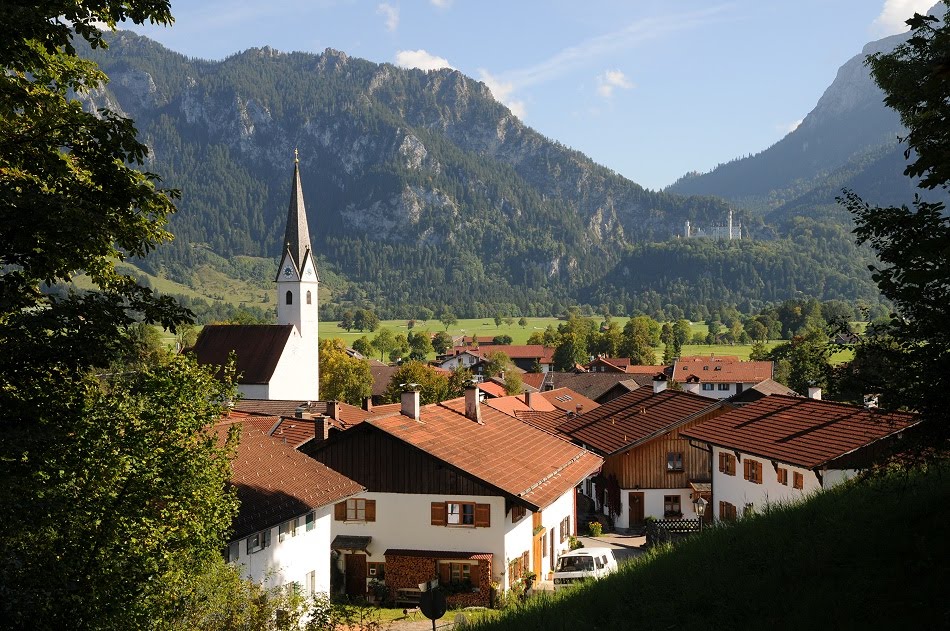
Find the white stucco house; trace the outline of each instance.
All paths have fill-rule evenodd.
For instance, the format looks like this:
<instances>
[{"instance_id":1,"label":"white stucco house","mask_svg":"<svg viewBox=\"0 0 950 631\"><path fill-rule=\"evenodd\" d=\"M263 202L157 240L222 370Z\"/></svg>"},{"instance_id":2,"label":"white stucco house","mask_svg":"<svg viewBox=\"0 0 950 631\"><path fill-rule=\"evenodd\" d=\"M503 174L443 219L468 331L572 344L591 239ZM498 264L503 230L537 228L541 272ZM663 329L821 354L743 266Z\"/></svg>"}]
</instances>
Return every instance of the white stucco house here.
<instances>
[{"instance_id":1,"label":"white stucco house","mask_svg":"<svg viewBox=\"0 0 950 631\"><path fill-rule=\"evenodd\" d=\"M710 451L712 464L712 508L715 519L732 520L746 512L763 508L767 503L796 501L813 492L838 484L869 465L875 456L919 421L915 414L891 413L812 398L771 395L682 431L681 435L706 447Z\"/></svg>"},{"instance_id":2,"label":"white stucco house","mask_svg":"<svg viewBox=\"0 0 950 631\"><path fill-rule=\"evenodd\" d=\"M672 378L682 386L683 390L709 398L724 399L737 395L761 382L773 378L773 361L742 361L736 356L711 356L686 356L679 358L674 362Z\"/></svg>"},{"instance_id":3,"label":"white stucco house","mask_svg":"<svg viewBox=\"0 0 950 631\"><path fill-rule=\"evenodd\" d=\"M306 444L301 448L305 453L367 487L366 493L337 503L332 523L333 545L345 578L345 591L351 595L365 595L373 579L384 581L391 597L409 601L418 593L418 585L433 578L454 586L449 602L461 605L488 604L492 583L508 589L529 569L542 577L553 569L556 557L568 549L568 537L575 532L575 487L603 463L597 455L480 403L476 388L468 388L465 397L433 405L420 406L417 392L405 393L400 413L370 419L321 443Z\"/></svg>"},{"instance_id":4,"label":"white stucco house","mask_svg":"<svg viewBox=\"0 0 950 631\"><path fill-rule=\"evenodd\" d=\"M363 491L361 485L297 451L290 445L257 429L246 418L224 419L215 427L222 442L233 426L240 430L240 441L232 468L231 484L236 488L241 507L233 523L233 534L226 551L226 560L237 565L245 578L269 587L296 583L309 595L331 592L330 547L334 504Z\"/></svg>"}]
</instances>

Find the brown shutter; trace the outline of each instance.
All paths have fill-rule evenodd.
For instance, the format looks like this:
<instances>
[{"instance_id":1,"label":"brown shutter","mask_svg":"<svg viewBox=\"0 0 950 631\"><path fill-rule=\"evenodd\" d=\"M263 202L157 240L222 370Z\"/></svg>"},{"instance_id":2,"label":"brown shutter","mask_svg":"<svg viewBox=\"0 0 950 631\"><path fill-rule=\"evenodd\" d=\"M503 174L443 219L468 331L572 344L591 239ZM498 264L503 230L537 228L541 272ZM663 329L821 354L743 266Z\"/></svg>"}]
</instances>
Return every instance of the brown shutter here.
<instances>
[{"instance_id":1,"label":"brown shutter","mask_svg":"<svg viewBox=\"0 0 950 631\"><path fill-rule=\"evenodd\" d=\"M758 484L763 484L763 472L762 463L758 461L755 461L755 479Z\"/></svg>"},{"instance_id":2,"label":"brown shutter","mask_svg":"<svg viewBox=\"0 0 950 631\"><path fill-rule=\"evenodd\" d=\"M334 519L337 521L345 521L346 517L346 501L335 504L334 509Z\"/></svg>"},{"instance_id":3,"label":"brown shutter","mask_svg":"<svg viewBox=\"0 0 950 631\"><path fill-rule=\"evenodd\" d=\"M724 459L725 454L723 453L719 453L718 456L718 462L719 460L718 466L719 472L725 472L725 457Z\"/></svg>"},{"instance_id":4,"label":"brown shutter","mask_svg":"<svg viewBox=\"0 0 950 631\"><path fill-rule=\"evenodd\" d=\"M490 527L490 511L491 507L490 504L475 504L474 526L479 527Z\"/></svg>"},{"instance_id":5,"label":"brown shutter","mask_svg":"<svg viewBox=\"0 0 950 631\"><path fill-rule=\"evenodd\" d=\"M376 504L375 500L366 500L365 505L365 521L370 522L376 522Z\"/></svg>"},{"instance_id":6,"label":"brown shutter","mask_svg":"<svg viewBox=\"0 0 950 631\"><path fill-rule=\"evenodd\" d=\"M470 580L474 588L480 586L480 566L479 562L474 562L470 567Z\"/></svg>"},{"instance_id":7,"label":"brown shutter","mask_svg":"<svg viewBox=\"0 0 950 631\"><path fill-rule=\"evenodd\" d=\"M451 583L451 564L447 563L439 563L439 579L441 584L445 585Z\"/></svg>"},{"instance_id":8,"label":"brown shutter","mask_svg":"<svg viewBox=\"0 0 950 631\"><path fill-rule=\"evenodd\" d=\"M444 502L431 502L431 525L444 526L446 525L446 506Z\"/></svg>"}]
</instances>

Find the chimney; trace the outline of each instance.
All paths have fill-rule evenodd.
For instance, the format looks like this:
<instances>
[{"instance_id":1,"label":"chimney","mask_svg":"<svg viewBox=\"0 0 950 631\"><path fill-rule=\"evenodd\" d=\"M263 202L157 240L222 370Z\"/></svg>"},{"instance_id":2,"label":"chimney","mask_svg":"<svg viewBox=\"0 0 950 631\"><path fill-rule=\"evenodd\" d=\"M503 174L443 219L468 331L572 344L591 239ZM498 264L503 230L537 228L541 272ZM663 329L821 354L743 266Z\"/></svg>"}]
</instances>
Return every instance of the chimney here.
<instances>
[{"instance_id":1,"label":"chimney","mask_svg":"<svg viewBox=\"0 0 950 631\"><path fill-rule=\"evenodd\" d=\"M409 417L419 422L420 416L420 392L414 389L405 391L401 395L401 414Z\"/></svg>"},{"instance_id":2,"label":"chimney","mask_svg":"<svg viewBox=\"0 0 950 631\"><path fill-rule=\"evenodd\" d=\"M327 413L329 417L335 420L340 420L339 415L339 402L336 400L332 400L327 402Z\"/></svg>"},{"instance_id":3,"label":"chimney","mask_svg":"<svg viewBox=\"0 0 950 631\"><path fill-rule=\"evenodd\" d=\"M305 419L309 419L313 417L308 410L302 406L298 406L295 410L294 415L295 418Z\"/></svg>"},{"instance_id":4,"label":"chimney","mask_svg":"<svg viewBox=\"0 0 950 631\"><path fill-rule=\"evenodd\" d=\"M536 393L529 391L524 394L526 404L530 409L534 410L534 405Z\"/></svg>"},{"instance_id":5,"label":"chimney","mask_svg":"<svg viewBox=\"0 0 950 631\"><path fill-rule=\"evenodd\" d=\"M658 393L664 391L667 387L667 379L665 375L661 373L657 373L653 378L653 392Z\"/></svg>"},{"instance_id":6,"label":"chimney","mask_svg":"<svg viewBox=\"0 0 950 631\"><path fill-rule=\"evenodd\" d=\"M372 397L366 397L363 402L362 406L364 410L368 412L372 412L373 408L373 404Z\"/></svg>"},{"instance_id":7,"label":"chimney","mask_svg":"<svg viewBox=\"0 0 950 631\"><path fill-rule=\"evenodd\" d=\"M326 416L320 415L314 418L314 438L320 440L326 440L329 438L330 422Z\"/></svg>"},{"instance_id":8,"label":"chimney","mask_svg":"<svg viewBox=\"0 0 950 631\"><path fill-rule=\"evenodd\" d=\"M809 386L808 389L808 395L807 393L808 398L816 400L822 400L822 391L820 387L814 386Z\"/></svg>"},{"instance_id":9,"label":"chimney","mask_svg":"<svg viewBox=\"0 0 950 631\"><path fill-rule=\"evenodd\" d=\"M477 384L472 384L465 387L465 416L469 419L474 421L479 424L483 424L480 407L480 396Z\"/></svg>"}]
</instances>

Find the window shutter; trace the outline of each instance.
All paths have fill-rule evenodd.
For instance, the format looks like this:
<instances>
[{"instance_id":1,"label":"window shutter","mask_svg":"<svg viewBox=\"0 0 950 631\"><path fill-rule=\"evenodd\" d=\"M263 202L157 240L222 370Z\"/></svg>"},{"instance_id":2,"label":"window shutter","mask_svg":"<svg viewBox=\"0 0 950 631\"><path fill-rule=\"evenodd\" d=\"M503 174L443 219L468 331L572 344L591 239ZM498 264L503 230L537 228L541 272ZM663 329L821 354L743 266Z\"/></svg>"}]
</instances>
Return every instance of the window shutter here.
<instances>
[{"instance_id":1,"label":"window shutter","mask_svg":"<svg viewBox=\"0 0 950 631\"><path fill-rule=\"evenodd\" d=\"M445 585L451 582L451 563L439 563L439 579L441 584Z\"/></svg>"},{"instance_id":2,"label":"window shutter","mask_svg":"<svg viewBox=\"0 0 950 631\"><path fill-rule=\"evenodd\" d=\"M480 577L480 563L476 562L470 566L470 580L474 588L475 587L479 587Z\"/></svg>"},{"instance_id":3,"label":"window shutter","mask_svg":"<svg viewBox=\"0 0 950 631\"><path fill-rule=\"evenodd\" d=\"M264 535L263 548L269 547L271 544L271 529L269 528L264 531Z\"/></svg>"},{"instance_id":4,"label":"window shutter","mask_svg":"<svg viewBox=\"0 0 950 631\"><path fill-rule=\"evenodd\" d=\"M334 509L334 519L337 521L345 521L346 517L346 501L335 504Z\"/></svg>"},{"instance_id":5,"label":"window shutter","mask_svg":"<svg viewBox=\"0 0 950 631\"><path fill-rule=\"evenodd\" d=\"M376 522L376 500L366 500L365 505L365 521L370 522Z\"/></svg>"},{"instance_id":6,"label":"window shutter","mask_svg":"<svg viewBox=\"0 0 950 631\"><path fill-rule=\"evenodd\" d=\"M755 480L757 484L762 484L763 480L763 474L762 463L756 460L754 464L755 466Z\"/></svg>"},{"instance_id":7,"label":"window shutter","mask_svg":"<svg viewBox=\"0 0 950 631\"><path fill-rule=\"evenodd\" d=\"M490 527L490 511L491 507L490 504L476 504L475 507L474 526L479 527Z\"/></svg>"},{"instance_id":8,"label":"window shutter","mask_svg":"<svg viewBox=\"0 0 950 631\"><path fill-rule=\"evenodd\" d=\"M431 502L431 525L442 526L446 526L446 506L444 502Z\"/></svg>"}]
</instances>

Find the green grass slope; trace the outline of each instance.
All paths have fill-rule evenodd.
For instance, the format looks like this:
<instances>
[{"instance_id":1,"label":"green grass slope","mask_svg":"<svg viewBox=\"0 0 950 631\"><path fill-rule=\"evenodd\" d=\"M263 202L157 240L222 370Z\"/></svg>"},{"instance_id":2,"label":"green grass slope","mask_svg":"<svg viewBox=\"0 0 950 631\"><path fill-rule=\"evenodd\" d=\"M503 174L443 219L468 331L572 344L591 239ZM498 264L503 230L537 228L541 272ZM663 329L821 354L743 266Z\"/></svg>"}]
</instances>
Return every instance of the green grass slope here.
<instances>
[{"instance_id":1,"label":"green grass slope","mask_svg":"<svg viewBox=\"0 0 950 631\"><path fill-rule=\"evenodd\" d=\"M781 629L950 629L950 545L946 534L950 516L950 468L945 467L925 473L897 474L824 492L797 506L779 506L726 527L712 529L673 548L659 548L623 568L615 575L551 597L539 597L493 621L470 626L483 631L542 629L548 630L755 629L773 631Z\"/></svg>"}]
</instances>

